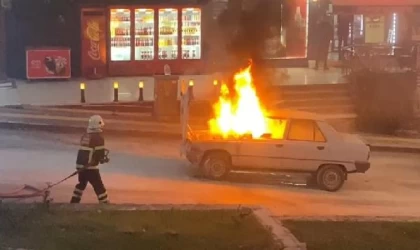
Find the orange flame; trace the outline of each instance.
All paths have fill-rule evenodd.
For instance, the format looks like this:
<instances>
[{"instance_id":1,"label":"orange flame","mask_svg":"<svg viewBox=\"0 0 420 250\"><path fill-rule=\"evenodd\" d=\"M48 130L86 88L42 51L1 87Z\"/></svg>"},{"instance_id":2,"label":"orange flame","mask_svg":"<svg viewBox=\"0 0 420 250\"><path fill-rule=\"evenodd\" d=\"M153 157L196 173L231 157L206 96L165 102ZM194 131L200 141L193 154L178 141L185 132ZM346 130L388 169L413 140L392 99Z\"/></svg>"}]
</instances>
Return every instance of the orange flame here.
<instances>
[{"instance_id":1,"label":"orange flame","mask_svg":"<svg viewBox=\"0 0 420 250\"><path fill-rule=\"evenodd\" d=\"M235 86L234 86L237 96L234 101L229 95L229 89L225 83L221 84L220 94L218 102L213 106L215 113L215 117L209 121L210 132L213 134L220 134L225 138L242 136L248 134L252 135L253 138L259 138L265 134L271 134L271 137L278 137L273 121L266 117L267 113L262 106L256 92L250 70L251 66L247 68L234 76Z\"/></svg>"}]
</instances>

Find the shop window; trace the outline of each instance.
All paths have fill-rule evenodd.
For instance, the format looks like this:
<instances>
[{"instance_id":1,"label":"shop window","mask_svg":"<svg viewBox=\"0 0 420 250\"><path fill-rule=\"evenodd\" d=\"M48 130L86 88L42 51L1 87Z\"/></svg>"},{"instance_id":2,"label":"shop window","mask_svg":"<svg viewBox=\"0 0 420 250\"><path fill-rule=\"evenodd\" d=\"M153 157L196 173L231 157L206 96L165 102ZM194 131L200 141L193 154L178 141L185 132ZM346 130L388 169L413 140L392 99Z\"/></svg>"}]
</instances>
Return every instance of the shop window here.
<instances>
[{"instance_id":1,"label":"shop window","mask_svg":"<svg viewBox=\"0 0 420 250\"><path fill-rule=\"evenodd\" d=\"M143 61L148 60L154 60L154 42L155 44L154 36L155 32L154 27L155 22L154 16L155 14L153 9L135 9L135 42L134 46L135 50L135 60L139 60Z\"/></svg>"},{"instance_id":2,"label":"shop window","mask_svg":"<svg viewBox=\"0 0 420 250\"><path fill-rule=\"evenodd\" d=\"M173 60L178 58L178 10L176 9L166 8L168 9L159 9L159 31L158 52L158 56L160 60Z\"/></svg>"},{"instance_id":3,"label":"shop window","mask_svg":"<svg viewBox=\"0 0 420 250\"><path fill-rule=\"evenodd\" d=\"M182 11L182 59L201 59L201 10L197 8L183 8Z\"/></svg>"},{"instance_id":4,"label":"shop window","mask_svg":"<svg viewBox=\"0 0 420 250\"><path fill-rule=\"evenodd\" d=\"M283 17L280 25L276 25L269 27L261 27L263 28L267 28L270 34L264 45L264 53L266 59L291 58L306 58L307 54L308 23L309 0L289 0L286 4L278 5L276 11ZM285 13L293 13L291 15Z\"/></svg>"},{"instance_id":5,"label":"shop window","mask_svg":"<svg viewBox=\"0 0 420 250\"><path fill-rule=\"evenodd\" d=\"M110 12L110 57L111 61L131 61L131 11L128 9L111 9Z\"/></svg>"}]
</instances>

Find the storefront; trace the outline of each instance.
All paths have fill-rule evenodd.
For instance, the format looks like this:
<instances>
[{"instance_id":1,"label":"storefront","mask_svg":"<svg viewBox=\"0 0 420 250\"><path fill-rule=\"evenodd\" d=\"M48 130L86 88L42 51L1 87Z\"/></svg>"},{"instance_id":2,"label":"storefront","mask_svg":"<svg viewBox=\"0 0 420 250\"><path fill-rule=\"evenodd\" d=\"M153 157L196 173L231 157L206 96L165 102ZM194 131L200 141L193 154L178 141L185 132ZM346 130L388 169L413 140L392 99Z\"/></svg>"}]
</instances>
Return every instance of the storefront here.
<instances>
[{"instance_id":1,"label":"storefront","mask_svg":"<svg viewBox=\"0 0 420 250\"><path fill-rule=\"evenodd\" d=\"M203 70L202 31L202 10L200 6L111 6L101 9L82 8L81 23L82 46L81 55L82 75L89 77L102 76L106 75L115 76L149 75L154 74L163 74L165 65L169 66L172 74L183 74L187 72L199 73Z\"/></svg>"},{"instance_id":2,"label":"storefront","mask_svg":"<svg viewBox=\"0 0 420 250\"><path fill-rule=\"evenodd\" d=\"M172 74L205 74L207 58L203 57L203 33L203 6L195 5L171 6L142 6L110 6L100 9L82 8L81 22L82 48L81 55L82 75L87 77L110 76L123 76L163 74L165 64L170 66ZM283 17L281 29L271 28L272 36L265 41L264 52L267 63L277 67L306 66L308 57L308 46L309 12L311 0L291 0L279 7L278 11Z\"/></svg>"},{"instance_id":3,"label":"storefront","mask_svg":"<svg viewBox=\"0 0 420 250\"><path fill-rule=\"evenodd\" d=\"M420 1L416 0L373 0L369 1L353 0L331 0L335 16L336 32L336 36L334 44L337 49L342 38L340 39L340 34L346 34L345 43L350 44L371 44L394 45L411 45L416 39L416 21L419 17L418 5L420 7ZM340 24L340 17L345 22ZM348 32L341 31L347 28Z\"/></svg>"}]
</instances>

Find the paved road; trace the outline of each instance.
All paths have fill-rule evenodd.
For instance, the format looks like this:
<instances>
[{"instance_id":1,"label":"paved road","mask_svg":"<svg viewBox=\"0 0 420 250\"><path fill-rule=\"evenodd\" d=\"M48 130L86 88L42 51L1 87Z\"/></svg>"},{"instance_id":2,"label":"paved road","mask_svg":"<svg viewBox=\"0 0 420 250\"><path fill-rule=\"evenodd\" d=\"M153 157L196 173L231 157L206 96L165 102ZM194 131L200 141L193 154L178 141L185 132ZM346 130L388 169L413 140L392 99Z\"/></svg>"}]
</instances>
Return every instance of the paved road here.
<instances>
[{"instance_id":1,"label":"paved road","mask_svg":"<svg viewBox=\"0 0 420 250\"><path fill-rule=\"evenodd\" d=\"M236 175L228 182L214 182L202 180L193 177L193 173L186 162L179 157L177 141L166 141L154 139L126 139L108 138L107 146L112 150L110 164L103 167L103 176L112 202L117 203L189 204L254 204L267 206L277 215L302 216L330 216L334 215L365 216L413 216L420 217L420 200L418 196L420 188L420 155L389 153L373 153L372 158L373 167L366 175L352 175L342 190L336 193L329 193L300 186L283 184L287 182L302 183L301 178L296 176L264 177L252 175ZM26 183L42 186L44 182L57 180L72 172L79 138L65 135L11 131L0 131L0 193ZM68 202L76 180L72 179L52 191L55 202ZM92 189L88 188L83 202L96 202Z\"/></svg>"}]
</instances>

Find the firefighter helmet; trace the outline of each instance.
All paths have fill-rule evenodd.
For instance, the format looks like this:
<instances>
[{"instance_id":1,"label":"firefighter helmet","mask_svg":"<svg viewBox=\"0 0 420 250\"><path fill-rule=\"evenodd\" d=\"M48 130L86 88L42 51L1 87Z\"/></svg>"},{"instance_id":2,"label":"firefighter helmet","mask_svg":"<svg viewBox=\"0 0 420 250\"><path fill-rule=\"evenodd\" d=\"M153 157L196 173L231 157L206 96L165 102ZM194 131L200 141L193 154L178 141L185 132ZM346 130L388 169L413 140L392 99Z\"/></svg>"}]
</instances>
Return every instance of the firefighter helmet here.
<instances>
[{"instance_id":1,"label":"firefighter helmet","mask_svg":"<svg viewBox=\"0 0 420 250\"><path fill-rule=\"evenodd\" d=\"M97 115L95 115L90 117L88 127L89 130L99 130L103 128L105 124L101 116Z\"/></svg>"}]
</instances>

